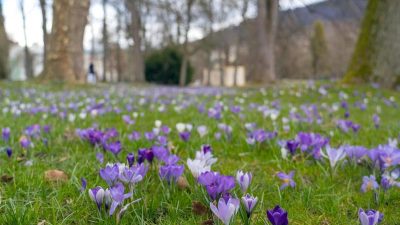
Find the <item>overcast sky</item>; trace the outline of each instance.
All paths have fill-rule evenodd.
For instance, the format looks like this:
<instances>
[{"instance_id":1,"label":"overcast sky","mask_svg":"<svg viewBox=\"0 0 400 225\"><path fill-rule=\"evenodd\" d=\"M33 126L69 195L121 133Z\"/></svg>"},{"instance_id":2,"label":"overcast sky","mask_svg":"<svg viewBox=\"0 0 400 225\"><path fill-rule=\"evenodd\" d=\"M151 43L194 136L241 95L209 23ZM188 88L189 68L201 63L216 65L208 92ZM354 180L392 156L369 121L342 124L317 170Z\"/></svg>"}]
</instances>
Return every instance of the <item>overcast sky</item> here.
<instances>
[{"instance_id":1,"label":"overcast sky","mask_svg":"<svg viewBox=\"0 0 400 225\"><path fill-rule=\"evenodd\" d=\"M4 12L6 30L10 39L17 42L22 46L24 43L21 14L19 8L19 0L3 0L3 14ZM42 25L41 13L39 5L39 0L25 0L24 4L27 22L27 33L28 43L31 47L34 44L42 45L42 34L41 23ZM102 9L100 4L92 4L91 9L91 18L95 35L96 34L101 34L101 27ZM304 6L302 5L318 2L324 0L280 0L280 4L282 9L294 8ZM91 28L88 26L86 30L84 43L86 48L90 48L91 38ZM197 30L193 30L190 34L191 39L199 38L202 36L201 31ZM110 9L110 18L112 18L112 12ZM110 26L113 26L111 19ZM47 29L50 30L50 23Z\"/></svg>"}]
</instances>

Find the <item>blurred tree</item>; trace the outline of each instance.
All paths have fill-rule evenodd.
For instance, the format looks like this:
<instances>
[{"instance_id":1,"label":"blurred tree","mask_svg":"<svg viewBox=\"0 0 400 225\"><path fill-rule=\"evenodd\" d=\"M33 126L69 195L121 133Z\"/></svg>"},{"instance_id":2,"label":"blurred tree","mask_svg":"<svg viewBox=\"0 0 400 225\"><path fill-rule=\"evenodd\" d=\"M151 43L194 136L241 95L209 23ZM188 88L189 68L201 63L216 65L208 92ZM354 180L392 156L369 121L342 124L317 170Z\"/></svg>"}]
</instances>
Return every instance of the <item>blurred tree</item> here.
<instances>
[{"instance_id":1,"label":"blurred tree","mask_svg":"<svg viewBox=\"0 0 400 225\"><path fill-rule=\"evenodd\" d=\"M310 43L312 62L313 75L315 76L320 75L327 75L328 71L328 49L326 40L325 36L324 27L323 23L320 21L316 21L314 24L314 30L312 35L310 39Z\"/></svg>"},{"instance_id":2,"label":"blurred tree","mask_svg":"<svg viewBox=\"0 0 400 225\"><path fill-rule=\"evenodd\" d=\"M213 36L214 31L213 27L215 18L214 11L215 11L215 7L213 4L214 0L200 0L200 5L206 16L207 20L207 25L205 33L207 33L207 38L204 38L203 41L204 49L206 54L207 72L207 85L210 85L211 77L211 72L213 68L213 62L211 56L212 50L214 50L215 46Z\"/></svg>"},{"instance_id":3,"label":"blurred tree","mask_svg":"<svg viewBox=\"0 0 400 225\"><path fill-rule=\"evenodd\" d=\"M399 40L400 34L400 28L399 24L400 20L400 1L394 0L369 0L366 9L361 27L361 29L352 59L349 65L348 70L344 78L344 82L358 82L373 81L378 82L386 86L395 86L400 85L400 64L398 61L400 57L400 44Z\"/></svg>"},{"instance_id":4,"label":"blurred tree","mask_svg":"<svg viewBox=\"0 0 400 225\"><path fill-rule=\"evenodd\" d=\"M83 55L83 40L85 27L87 23L87 19L89 10L90 0L70 1L72 0L57 0L53 2L53 14L52 31L49 37L49 45L43 77L45 79L69 82L83 82L85 77L86 71L83 67L84 56Z\"/></svg>"},{"instance_id":5,"label":"blurred tree","mask_svg":"<svg viewBox=\"0 0 400 225\"><path fill-rule=\"evenodd\" d=\"M33 78L33 64L32 66L33 61L33 57L30 52L28 45L28 42L26 28L26 18L24 6L24 0L19 0L19 5L22 17L23 26L24 40L24 56L25 74L27 79L29 79Z\"/></svg>"},{"instance_id":6,"label":"blurred tree","mask_svg":"<svg viewBox=\"0 0 400 225\"><path fill-rule=\"evenodd\" d=\"M130 13L130 23L128 27L128 32L130 36L133 40L133 46L130 52L131 58L132 63L128 64L132 67L129 71L130 75L124 78L125 81L138 82L145 82L144 67L144 62L142 49L142 40L144 36L143 31L142 15L141 11L144 6L144 0L125 0L126 7Z\"/></svg>"},{"instance_id":7,"label":"blurred tree","mask_svg":"<svg viewBox=\"0 0 400 225\"><path fill-rule=\"evenodd\" d=\"M258 0L257 9L257 30L259 45L259 59L258 61L256 78L255 80L263 82L270 82L276 80L275 63L275 55L274 51L275 45L275 38L277 29L278 21L279 4L279 0Z\"/></svg>"},{"instance_id":8,"label":"blurred tree","mask_svg":"<svg viewBox=\"0 0 400 225\"><path fill-rule=\"evenodd\" d=\"M42 23L43 41L43 68L45 68L45 64L47 55L48 42L47 21L47 9L46 11L47 4L46 0L39 0L41 10L42 18Z\"/></svg>"},{"instance_id":9,"label":"blurred tree","mask_svg":"<svg viewBox=\"0 0 400 225\"><path fill-rule=\"evenodd\" d=\"M180 72L182 61L183 56L178 47L174 46L169 46L167 47L153 52L146 57L145 66L146 81L160 84L175 85L180 85ZM185 85L191 82L192 76L194 72L192 67L188 61L186 74Z\"/></svg>"},{"instance_id":10,"label":"blurred tree","mask_svg":"<svg viewBox=\"0 0 400 225\"><path fill-rule=\"evenodd\" d=\"M119 1L115 2L114 2L113 6L116 12L116 18L117 22L116 31L116 67L117 77L117 81L120 82L122 81L123 68L122 63L122 51L120 43L121 43L122 36L121 34L123 26L123 20L122 15L124 14L123 9L122 9L120 4L118 4Z\"/></svg>"},{"instance_id":11,"label":"blurred tree","mask_svg":"<svg viewBox=\"0 0 400 225\"><path fill-rule=\"evenodd\" d=\"M192 18L193 20L192 10L196 0L185 0L184 16L182 17L184 22L184 40L182 46L182 53L183 55L182 62L180 70L180 75L179 84L180 86L184 86L187 82L186 80L189 61L189 57L191 53L190 53L188 44L189 40L188 35L191 28Z\"/></svg>"},{"instance_id":12,"label":"blurred tree","mask_svg":"<svg viewBox=\"0 0 400 225\"><path fill-rule=\"evenodd\" d=\"M109 54L109 38L107 24L107 8L108 0L102 0L103 16L103 22L102 37L103 51L102 64L103 68L102 81L105 82L106 82L106 77L108 65L108 59L107 61Z\"/></svg>"},{"instance_id":13,"label":"blurred tree","mask_svg":"<svg viewBox=\"0 0 400 225\"><path fill-rule=\"evenodd\" d=\"M237 79L238 73L239 59L240 49L243 41L242 38L242 34L239 32L238 31L237 37L237 41L235 51L234 73L234 86L237 86ZM248 10L250 2L250 0L240 0L242 1L237 1L237 7L239 8L241 17L241 20L243 23L246 19L246 14Z\"/></svg>"},{"instance_id":14,"label":"blurred tree","mask_svg":"<svg viewBox=\"0 0 400 225\"><path fill-rule=\"evenodd\" d=\"M5 28L4 24L4 20L2 4L2 0L0 0L0 79L4 79L8 78L8 64L9 46L9 42Z\"/></svg>"}]
</instances>

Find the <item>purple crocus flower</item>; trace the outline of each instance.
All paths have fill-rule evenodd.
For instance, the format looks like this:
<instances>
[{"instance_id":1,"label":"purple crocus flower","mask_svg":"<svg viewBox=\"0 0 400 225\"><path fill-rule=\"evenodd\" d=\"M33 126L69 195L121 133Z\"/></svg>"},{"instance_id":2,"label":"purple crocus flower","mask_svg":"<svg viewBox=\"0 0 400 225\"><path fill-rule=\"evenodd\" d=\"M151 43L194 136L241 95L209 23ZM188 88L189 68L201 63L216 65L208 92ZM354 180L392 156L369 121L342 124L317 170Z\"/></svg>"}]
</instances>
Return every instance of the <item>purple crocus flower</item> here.
<instances>
[{"instance_id":1,"label":"purple crocus flower","mask_svg":"<svg viewBox=\"0 0 400 225\"><path fill-rule=\"evenodd\" d=\"M141 137L140 133L136 131L134 131L127 137L131 140L136 141L140 139Z\"/></svg>"},{"instance_id":2,"label":"purple crocus flower","mask_svg":"<svg viewBox=\"0 0 400 225\"><path fill-rule=\"evenodd\" d=\"M115 164L112 166L107 165L105 168L102 169L101 168L99 173L102 179L106 181L109 186L113 185L114 183L117 179L119 175L119 168L117 164Z\"/></svg>"},{"instance_id":3,"label":"purple crocus flower","mask_svg":"<svg viewBox=\"0 0 400 225\"><path fill-rule=\"evenodd\" d=\"M241 112L241 107L239 106L231 106L230 108L231 112L237 114Z\"/></svg>"},{"instance_id":4,"label":"purple crocus flower","mask_svg":"<svg viewBox=\"0 0 400 225\"><path fill-rule=\"evenodd\" d=\"M186 142L189 141L191 134L191 132L187 131L182 131L184 132L180 132L179 135L182 140Z\"/></svg>"},{"instance_id":5,"label":"purple crocus flower","mask_svg":"<svg viewBox=\"0 0 400 225\"><path fill-rule=\"evenodd\" d=\"M184 166L182 165L164 165L166 166L161 166L159 170L159 174L161 178L169 182L170 184L173 180L174 181L176 182L179 177L183 174L184 170Z\"/></svg>"},{"instance_id":6,"label":"purple crocus flower","mask_svg":"<svg viewBox=\"0 0 400 225\"><path fill-rule=\"evenodd\" d=\"M251 196L250 194L247 194L241 198L242 202L245 207L248 219L249 218L250 218L252 211L253 213L254 208L256 205L258 201L258 198L256 197Z\"/></svg>"},{"instance_id":7,"label":"purple crocus flower","mask_svg":"<svg viewBox=\"0 0 400 225\"><path fill-rule=\"evenodd\" d=\"M288 225L288 213L278 205L273 209L271 210L267 210L267 216L272 225Z\"/></svg>"},{"instance_id":8,"label":"purple crocus flower","mask_svg":"<svg viewBox=\"0 0 400 225\"><path fill-rule=\"evenodd\" d=\"M158 160L162 160L166 159L169 155L169 152L167 148L163 146L153 146L152 149L154 155Z\"/></svg>"},{"instance_id":9,"label":"purple crocus flower","mask_svg":"<svg viewBox=\"0 0 400 225\"><path fill-rule=\"evenodd\" d=\"M279 172L277 173L277 177L281 179L283 183L280 187L281 191L282 190L289 186L294 187L297 185L293 179L295 172L296 171L292 171L287 174L283 172Z\"/></svg>"},{"instance_id":10,"label":"purple crocus flower","mask_svg":"<svg viewBox=\"0 0 400 225\"><path fill-rule=\"evenodd\" d=\"M87 185L87 181L83 176L81 179L81 191L82 193L85 189L86 190Z\"/></svg>"},{"instance_id":11,"label":"purple crocus flower","mask_svg":"<svg viewBox=\"0 0 400 225\"><path fill-rule=\"evenodd\" d=\"M373 115L373 120L375 128L379 128L380 126L380 117L376 114Z\"/></svg>"},{"instance_id":12,"label":"purple crocus flower","mask_svg":"<svg viewBox=\"0 0 400 225\"><path fill-rule=\"evenodd\" d=\"M150 141L155 139L156 135L155 136L154 132L150 131L152 132L145 132L145 134L144 135L146 139Z\"/></svg>"},{"instance_id":13,"label":"purple crocus flower","mask_svg":"<svg viewBox=\"0 0 400 225\"><path fill-rule=\"evenodd\" d=\"M122 148L121 142L119 141L115 141L117 142L113 142L106 145L106 149L112 153L116 156L121 152Z\"/></svg>"},{"instance_id":14,"label":"purple crocus flower","mask_svg":"<svg viewBox=\"0 0 400 225\"><path fill-rule=\"evenodd\" d=\"M153 153L152 149L139 149L138 152L138 163L140 164L144 162L144 160L146 160L150 163L152 162L154 157L154 153Z\"/></svg>"},{"instance_id":15,"label":"purple crocus flower","mask_svg":"<svg viewBox=\"0 0 400 225\"><path fill-rule=\"evenodd\" d=\"M374 175L370 175L368 178L368 176L364 176L363 178L363 182L361 187L361 191L365 193L365 192L373 190L377 190L375 189L379 188L379 184L378 184Z\"/></svg>"},{"instance_id":16,"label":"purple crocus flower","mask_svg":"<svg viewBox=\"0 0 400 225\"><path fill-rule=\"evenodd\" d=\"M205 154L209 152L212 152L212 147L209 145L203 145L202 144L201 149L203 152Z\"/></svg>"},{"instance_id":17,"label":"purple crocus flower","mask_svg":"<svg viewBox=\"0 0 400 225\"><path fill-rule=\"evenodd\" d=\"M158 136L157 139L157 143L163 146L166 146L168 144L168 140L167 137L163 136Z\"/></svg>"},{"instance_id":18,"label":"purple crocus flower","mask_svg":"<svg viewBox=\"0 0 400 225\"><path fill-rule=\"evenodd\" d=\"M135 121L131 119L129 115L123 115L122 118L125 123L125 124L130 125L134 124L135 122Z\"/></svg>"},{"instance_id":19,"label":"purple crocus flower","mask_svg":"<svg viewBox=\"0 0 400 225\"><path fill-rule=\"evenodd\" d=\"M12 153L13 153L11 148L9 147L6 148L6 153L9 159L10 157L11 159Z\"/></svg>"},{"instance_id":20,"label":"purple crocus flower","mask_svg":"<svg viewBox=\"0 0 400 225\"><path fill-rule=\"evenodd\" d=\"M104 157L103 153L98 152L96 155L96 159L102 164L104 161Z\"/></svg>"},{"instance_id":21,"label":"purple crocus flower","mask_svg":"<svg viewBox=\"0 0 400 225\"><path fill-rule=\"evenodd\" d=\"M167 165L174 165L178 162L180 158L176 155L172 154L173 155L170 155L162 160L164 161L163 162Z\"/></svg>"},{"instance_id":22,"label":"purple crocus flower","mask_svg":"<svg viewBox=\"0 0 400 225\"><path fill-rule=\"evenodd\" d=\"M222 198L220 198L218 202L218 209L211 201L210 203L210 207L212 211L225 225L229 225L233 217L237 212L239 208L240 204L239 200L234 198L230 198L227 202Z\"/></svg>"},{"instance_id":23,"label":"purple crocus flower","mask_svg":"<svg viewBox=\"0 0 400 225\"><path fill-rule=\"evenodd\" d=\"M235 187L235 181L234 177L221 175L217 172L207 171L208 172L203 172L198 178L198 182L204 186L211 199L213 200L217 199L218 196L224 193L228 192Z\"/></svg>"},{"instance_id":24,"label":"purple crocus flower","mask_svg":"<svg viewBox=\"0 0 400 225\"><path fill-rule=\"evenodd\" d=\"M359 160L364 157L364 156L368 154L368 151L365 147L361 146L344 146L341 148L343 148L349 158L355 161Z\"/></svg>"},{"instance_id":25,"label":"purple crocus flower","mask_svg":"<svg viewBox=\"0 0 400 225\"><path fill-rule=\"evenodd\" d=\"M166 135L170 133L170 128L168 126L164 125L160 128L162 132Z\"/></svg>"},{"instance_id":26,"label":"purple crocus flower","mask_svg":"<svg viewBox=\"0 0 400 225\"><path fill-rule=\"evenodd\" d=\"M45 134L46 133L50 133L51 129L51 126L49 125L44 125L42 128Z\"/></svg>"},{"instance_id":27,"label":"purple crocus flower","mask_svg":"<svg viewBox=\"0 0 400 225\"><path fill-rule=\"evenodd\" d=\"M237 181L243 193L246 193L249 186L251 182L252 178L252 174L250 173L245 173L242 171L237 171L236 178Z\"/></svg>"},{"instance_id":28,"label":"purple crocus flower","mask_svg":"<svg viewBox=\"0 0 400 225\"><path fill-rule=\"evenodd\" d=\"M134 154L132 153L128 153L127 157L126 157L129 167L132 167L134 162Z\"/></svg>"},{"instance_id":29,"label":"purple crocus flower","mask_svg":"<svg viewBox=\"0 0 400 225\"><path fill-rule=\"evenodd\" d=\"M89 190L89 196L96 204L99 210L100 210L103 202L104 194L104 189L102 187L98 186L97 187L90 189Z\"/></svg>"},{"instance_id":30,"label":"purple crocus flower","mask_svg":"<svg viewBox=\"0 0 400 225\"><path fill-rule=\"evenodd\" d=\"M288 140L286 143L286 148L293 156L295 153L295 152L297 149L299 145L299 143L295 140Z\"/></svg>"},{"instance_id":31,"label":"purple crocus flower","mask_svg":"<svg viewBox=\"0 0 400 225\"><path fill-rule=\"evenodd\" d=\"M340 147L336 149L335 148L331 148L328 144L328 146L326 146L326 155L325 157L329 160L331 168L334 168L338 162L345 158L346 156L346 154L343 148L340 148Z\"/></svg>"},{"instance_id":32,"label":"purple crocus flower","mask_svg":"<svg viewBox=\"0 0 400 225\"><path fill-rule=\"evenodd\" d=\"M4 128L2 130L2 137L4 141L8 141L10 137L10 128L8 127Z\"/></svg>"},{"instance_id":33,"label":"purple crocus flower","mask_svg":"<svg viewBox=\"0 0 400 225\"><path fill-rule=\"evenodd\" d=\"M124 200L130 197L131 197L132 193L130 193L124 194L124 189L125 191L124 185L120 184L122 183L117 183L116 185L110 188L110 193L112 198L112 202L111 207L109 213L109 215L113 215L113 212L114 214L116 208L123 203Z\"/></svg>"},{"instance_id":34,"label":"purple crocus flower","mask_svg":"<svg viewBox=\"0 0 400 225\"><path fill-rule=\"evenodd\" d=\"M360 222L361 225L376 225L380 223L383 219L383 214L378 211L374 210L364 210L360 208L358 212L358 214Z\"/></svg>"},{"instance_id":35,"label":"purple crocus flower","mask_svg":"<svg viewBox=\"0 0 400 225\"><path fill-rule=\"evenodd\" d=\"M382 188L386 191L390 188L394 186L395 186L400 188L400 181L397 181L397 180L400 176L400 168L398 168L390 172L385 172L382 176L381 180L381 184Z\"/></svg>"},{"instance_id":36,"label":"purple crocus flower","mask_svg":"<svg viewBox=\"0 0 400 225\"><path fill-rule=\"evenodd\" d=\"M127 168L123 169L123 170L119 175L119 180L123 182L124 183L130 184L134 184L137 183L143 179L143 177L139 172L138 167L130 167L132 168ZM144 166L142 163L140 166Z\"/></svg>"},{"instance_id":37,"label":"purple crocus flower","mask_svg":"<svg viewBox=\"0 0 400 225\"><path fill-rule=\"evenodd\" d=\"M20 140L19 140L21 147L27 149L29 146L30 148L31 142L26 136L21 136Z\"/></svg>"}]
</instances>

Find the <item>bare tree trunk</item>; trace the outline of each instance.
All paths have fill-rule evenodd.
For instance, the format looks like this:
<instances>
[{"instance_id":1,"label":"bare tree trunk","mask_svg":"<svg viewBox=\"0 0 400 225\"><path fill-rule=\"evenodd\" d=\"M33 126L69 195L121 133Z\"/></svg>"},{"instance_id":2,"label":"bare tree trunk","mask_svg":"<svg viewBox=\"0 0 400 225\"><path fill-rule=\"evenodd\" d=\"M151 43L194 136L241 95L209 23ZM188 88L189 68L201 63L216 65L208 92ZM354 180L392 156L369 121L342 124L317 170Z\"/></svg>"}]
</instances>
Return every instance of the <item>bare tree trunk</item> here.
<instances>
[{"instance_id":1,"label":"bare tree trunk","mask_svg":"<svg viewBox=\"0 0 400 225\"><path fill-rule=\"evenodd\" d=\"M237 42L235 50L235 54L234 73L234 86L236 86L238 85L238 81L237 81L239 61L240 47L242 43L242 37L240 31L238 33ZM244 22L246 18L246 14L248 10L249 2L249 0L242 0L243 4L241 8L241 21ZM238 30L240 30L239 28Z\"/></svg>"},{"instance_id":2,"label":"bare tree trunk","mask_svg":"<svg viewBox=\"0 0 400 225\"><path fill-rule=\"evenodd\" d=\"M102 0L103 14L103 25L102 34L103 52L102 62L103 70L103 74L102 81L106 83L107 77L106 78L107 73L107 68L109 50L108 41L109 37L108 39L107 19L107 10L106 8L108 0Z\"/></svg>"},{"instance_id":3,"label":"bare tree trunk","mask_svg":"<svg viewBox=\"0 0 400 225\"><path fill-rule=\"evenodd\" d=\"M186 0L186 10L185 14L186 18L185 24L183 50L182 49L183 58L180 70L180 74L179 85L181 86L185 86L187 81L186 82L187 74L187 70L189 58L188 41L188 33L190 29L192 18L192 9L194 2L194 0Z\"/></svg>"},{"instance_id":4,"label":"bare tree trunk","mask_svg":"<svg viewBox=\"0 0 400 225\"><path fill-rule=\"evenodd\" d=\"M207 50L207 85L210 86L211 84L211 77L212 65L211 54L211 50L209 50L211 49Z\"/></svg>"},{"instance_id":5,"label":"bare tree trunk","mask_svg":"<svg viewBox=\"0 0 400 225\"><path fill-rule=\"evenodd\" d=\"M141 49L142 43L142 34L141 36L142 26L140 10L140 1L136 0L125 0L127 7L130 12L131 16L131 22L129 31L134 41L134 44L131 51L132 57L132 64L133 70L131 70L133 76L127 77L127 81L141 82L145 82L144 69L144 60L143 53Z\"/></svg>"},{"instance_id":6,"label":"bare tree trunk","mask_svg":"<svg viewBox=\"0 0 400 225\"><path fill-rule=\"evenodd\" d=\"M233 80L234 78L233 82L233 86L237 87L238 83L237 79L238 73L239 60L238 59L240 51L239 52L241 41L241 39L239 36L238 39L235 50L235 56L234 69ZM240 36L240 34L238 35Z\"/></svg>"},{"instance_id":7,"label":"bare tree trunk","mask_svg":"<svg viewBox=\"0 0 400 225\"><path fill-rule=\"evenodd\" d=\"M369 0L364 17L361 30L350 65L344 79L349 82L362 81L373 81L378 82L386 86L394 87L400 85L400 65L398 61L400 54L400 44L398 40L400 36L400 28L399 24L400 18L400 1L384 0Z\"/></svg>"},{"instance_id":8,"label":"bare tree trunk","mask_svg":"<svg viewBox=\"0 0 400 225\"><path fill-rule=\"evenodd\" d=\"M122 68L121 55L122 53L120 44L121 38L122 25L122 21L121 17L122 11L118 6L115 6L115 8L117 12L117 25L116 30L117 34L116 53L117 54L116 58L117 82L121 82L122 74L123 73Z\"/></svg>"},{"instance_id":9,"label":"bare tree trunk","mask_svg":"<svg viewBox=\"0 0 400 225\"><path fill-rule=\"evenodd\" d=\"M40 5L42 16L42 23L43 41L43 68L45 68L45 64L47 56L47 45L48 41L47 24L47 19L46 4L46 0L40 0Z\"/></svg>"},{"instance_id":10,"label":"bare tree trunk","mask_svg":"<svg viewBox=\"0 0 400 225\"><path fill-rule=\"evenodd\" d=\"M20 8L22 17L23 24L24 40L25 44L24 49L24 56L25 74L27 79L31 79L33 77L32 58L32 57L29 50L27 37L26 26L26 19L24 7L24 0L20 0L19 3Z\"/></svg>"},{"instance_id":11,"label":"bare tree trunk","mask_svg":"<svg viewBox=\"0 0 400 225\"><path fill-rule=\"evenodd\" d=\"M222 50L218 50L218 56L220 77L220 86L223 87L225 82L224 83L225 75L225 66L224 51Z\"/></svg>"},{"instance_id":12,"label":"bare tree trunk","mask_svg":"<svg viewBox=\"0 0 400 225\"><path fill-rule=\"evenodd\" d=\"M84 74L85 76L83 65L84 58L83 51L83 40L85 27L87 23L87 18L89 10L90 0L70 1L72 0L57 0L53 2L53 16L52 31L49 37L49 47L46 61L45 78L58 81L75 82L83 82Z\"/></svg>"},{"instance_id":13,"label":"bare tree trunk","mask_svg":"<svg viewBox=\"0 0 400 225\"><path fill-rule=\"evenodd\" d=\"M279 4L279 0L258 0L258 8L257 24L259 44L259 64L257 70L257 81L268 82L276 80L275 63L275 55L274 53L275 39L278 21Z\"/></svg>"},{"instance_id":14,"label":"bare tree trunk","mask_svg":"<svg viewBox=\"0 0 400 225\"><path fill-rule=\"evenodd\" d=\"M2 0L0 0L0 79L6 79L8 76L8 64L9 46L9 42L5 28L4 23L4 19L2 11Z\"/></svg>"}]
</instances>

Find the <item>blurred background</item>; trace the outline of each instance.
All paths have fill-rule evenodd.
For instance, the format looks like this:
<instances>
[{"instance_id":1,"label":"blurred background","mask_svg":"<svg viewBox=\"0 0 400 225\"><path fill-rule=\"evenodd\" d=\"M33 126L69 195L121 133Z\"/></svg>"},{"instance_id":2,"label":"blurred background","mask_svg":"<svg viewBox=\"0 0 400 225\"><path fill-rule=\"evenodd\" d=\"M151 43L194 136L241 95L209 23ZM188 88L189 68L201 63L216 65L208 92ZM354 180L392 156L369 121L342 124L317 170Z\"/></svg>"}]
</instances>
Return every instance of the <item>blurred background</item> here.
<instances>
[{"instance_id":1,"label":"blurred background","mask_svg":"<svg viewBox=\"0 0 400 225\"><path fill-rule=\"evenodd\" d=\"M78 83L122 82L202 86L244 86L273 83L282 79L339 79L349 82L375 82L394 87L399 83L400 69L397 62L399 58L400 16L400 1L378 0L80 0L0 0L0 78L12 80L49 80Z\"/></svg>"}]
</instances>

